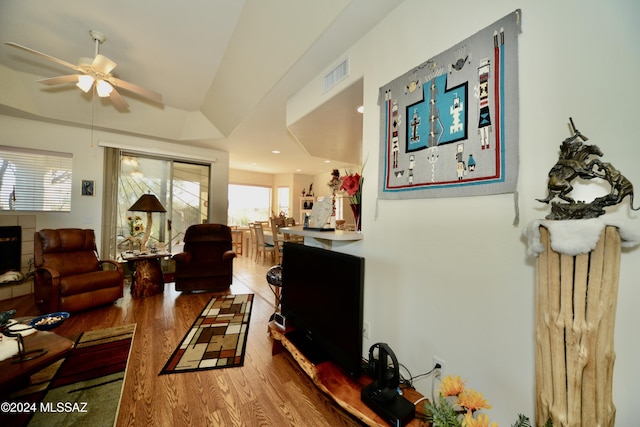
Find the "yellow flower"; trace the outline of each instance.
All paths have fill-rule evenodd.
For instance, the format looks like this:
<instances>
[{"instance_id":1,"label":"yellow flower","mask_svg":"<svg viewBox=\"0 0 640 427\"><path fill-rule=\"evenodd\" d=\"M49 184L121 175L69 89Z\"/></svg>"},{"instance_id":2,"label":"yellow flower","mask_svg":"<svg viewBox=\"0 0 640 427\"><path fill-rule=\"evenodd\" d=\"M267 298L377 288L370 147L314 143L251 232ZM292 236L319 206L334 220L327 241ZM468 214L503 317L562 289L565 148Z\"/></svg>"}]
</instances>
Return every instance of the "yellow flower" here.
<instances>
[{"instance_id":1,"label":"yellow flower","mask_svg":"<svg viewBox=\"0 0 640 427\"><path fill-rule=\"evenodd\" d=\"M476 419L473 418L472 412L468 411L465 415L465 419L461 422L463 427L498 427L498 425L495 421L489 424L489 419L488 415L484 414L478 414L478 418Z\"/></svg>"},{"instance_id":2,"label":"yellow flower","mask_svg":"<svg viewBox=\"0 0 640 427\"><path fill-rule=\"evenodd\" d=\"M473 412L482 409L491 409L491 407L488 403L486 399L483 398L482 393L476 391L471 389L468 389L461 392L458 396L458 400L457 405L462 407Z\"/></svg>"},{"instance_id":3,"label":"yellow flower","mask_svg":"<svg viewBox=\"0 0 640 427\"><path fill-rule=\"evenodd\" d=\"M127 216L129 231L130 235L135 236L136 236L143 233L144 231L144 227L142 223L142 219L140 216L137 215L133 216Z\"/></svg>"},{"instance_id":4,"label":"yellow flower","mask_svg":"<svg viewBox=\"0 0 640 427\"><path fill-rule=\"evenodd\" d=\"M462 381L460 376L455 376L447 375L442 381L440 386L440 390L441 394L445 397L452 396L457 396L464 391L464 382Z\"/></svg>"}]
</instances>

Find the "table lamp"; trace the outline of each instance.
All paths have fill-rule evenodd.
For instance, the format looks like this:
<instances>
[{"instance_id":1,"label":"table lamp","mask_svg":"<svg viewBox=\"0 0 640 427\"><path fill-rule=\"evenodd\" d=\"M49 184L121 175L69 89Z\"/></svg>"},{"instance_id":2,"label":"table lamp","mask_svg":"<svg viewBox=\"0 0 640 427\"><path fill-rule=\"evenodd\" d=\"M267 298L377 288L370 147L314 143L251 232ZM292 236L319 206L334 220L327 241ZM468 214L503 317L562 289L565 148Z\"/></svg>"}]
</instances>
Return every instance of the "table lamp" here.
<instances>
[{"instance_id":1,"label":"table lamp","mask_svg":"<svg viewBox=\"0 0 640 427\"><path fill-rule=\"evenodd\" d=\"M150 237L152 224L152 212L166 212L165 208L162 205L155 195L148 193L143 195L127 210L134 212L147 212L147 223L143 238L141 239L140 251L144 252L148 251L146 245Z\"/></svg>"}]
</instances>

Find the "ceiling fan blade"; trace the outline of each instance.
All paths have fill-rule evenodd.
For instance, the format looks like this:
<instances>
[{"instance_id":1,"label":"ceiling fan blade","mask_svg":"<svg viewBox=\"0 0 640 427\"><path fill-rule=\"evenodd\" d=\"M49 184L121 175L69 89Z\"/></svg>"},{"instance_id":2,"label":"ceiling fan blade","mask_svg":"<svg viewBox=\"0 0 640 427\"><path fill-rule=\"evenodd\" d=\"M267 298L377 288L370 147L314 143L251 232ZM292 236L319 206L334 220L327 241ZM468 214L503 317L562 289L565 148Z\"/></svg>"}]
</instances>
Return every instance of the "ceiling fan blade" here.
<instances>
[{"instance_id":1,"label":"ceiling fan blade","mask_svg":"<svg viewBox=\"0 0 640 427\"><path fill-rule=\"evenodd\" d=\"M127 110L129 106L129 105L114 87L109 96L110 99L118 110Z\"/></svg>"},{"instance_id":2,"label":"ceiling fan blade","mask_svg":"<svg viewBox=\"0 0 640 427\"><path fill-rule=\"evenodd\" d=\"M78 81L78 76L80 75L74 74L73 75L69 75L61 76L50 78L42 79L38 80L39 83L47 85L54 85L68 83L77 83Z\"/></svg>"},{"instance_id":3,"label":"ceiling fan blade","mask_svg":"<svg viewBox=\"0 0 640 427\"><path fill-rule=\"evenodd\" d=\"M108 80L111 84L117 87L125 90L139 95L160 103L162 102L162 95L156 92L143 88L139 86L119 79L111 76Z\"/></svg>"},{"instance_id":4,"label":"ceiling fan blade","mask_svg":"<svg viewBox=\"0 0 640 427\"><path fill-rule=\"evenodd\" d=\"M109 74L112 70L116 68L117 65L118 64L106 57L100 54L97 54L92 63L92 66L94 70L105 75Z\"/></svg>"},{"instance_id":5,"label":"ceiling fan blade","mask_svg":"<svg viewBox=\"0 0 640 427\"><path fill-rule=\"evenodd\" d=\"M54 62L77 71L82 71L75 65L65 61L46 54L24 46L11 42L5 42L6 45L37 55Z\"/></svg>"}]
</instances>

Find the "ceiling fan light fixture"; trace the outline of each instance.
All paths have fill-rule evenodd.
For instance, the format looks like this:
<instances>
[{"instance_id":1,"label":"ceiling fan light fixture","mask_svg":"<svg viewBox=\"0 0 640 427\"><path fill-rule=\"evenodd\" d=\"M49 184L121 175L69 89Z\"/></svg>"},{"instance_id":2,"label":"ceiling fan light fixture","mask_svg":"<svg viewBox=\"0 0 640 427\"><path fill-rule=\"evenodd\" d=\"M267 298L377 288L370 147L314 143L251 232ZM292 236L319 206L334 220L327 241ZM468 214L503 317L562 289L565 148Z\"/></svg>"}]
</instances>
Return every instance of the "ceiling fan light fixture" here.
<instances>
[{"instance_id":1,"label":"ceiling fan light fixture","mask_svg":"<svg viewBox=\"0 0 640 427\"><path fill-rule=\"evenodd\" d=\"M111 84L104 80L98 80L96 84L96 86L97 92L99 97L108 97L111 93L113 91L113 87Z\"/></svg>"},{"instance_id":2,"label":"ceiling fan light fixture","mask_svg":"<svg viewBox=\"0 0 640 427\"><path fill-rule=\"evenodd\" d=\"M78 82L76 86L86 93L91 89L94 81L93 77L88 75L79 75L78 78Z\"/></svg>"},{"instance_id":3,"label":"ceiling fan light fixture","mask_svg":"<svg viewBox=\"0 0 640 427\"><path fill-rule=\"evenodd\" d=\"M47 85L54 85L72 83L76 80L76 86L86 93L92 90L95 81L97 93L101 97L110 97L111 101L118 110L126 110L129 106L115 86L128 92L133 93L158 103L162 103L162 95L158 93L114 77L111 73L118 64L99 53L99 47L107 38L98 31L89 30L91 37L95 44L95 53L94 58L80 58L78 66L58 58L12 42L4 42L9 46L38 56L49 60L80 73L60 76L51 78L39 79L38 82Z\"/></svg>"}]
</instances>

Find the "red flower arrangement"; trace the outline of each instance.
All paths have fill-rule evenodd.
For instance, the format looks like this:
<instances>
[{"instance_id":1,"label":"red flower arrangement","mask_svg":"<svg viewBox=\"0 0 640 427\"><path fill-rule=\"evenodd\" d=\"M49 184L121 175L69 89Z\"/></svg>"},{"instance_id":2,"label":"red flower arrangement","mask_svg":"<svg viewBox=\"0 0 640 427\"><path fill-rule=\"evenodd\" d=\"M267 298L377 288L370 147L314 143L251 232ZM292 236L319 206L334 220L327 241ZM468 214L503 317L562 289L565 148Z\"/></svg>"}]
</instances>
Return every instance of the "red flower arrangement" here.
<instances>
[{"instance_id":1,"label":"red flower arrangement","mask_svg":"<svg viewBox=\"0 0 640 427\"><path fill-rule=\"evenodd\" d=\"M354 173L342 177L342 184L340 189L345 191L349 197L352 204L361 204L361 193L363 181L363 177L358 173Z\"/></svg>"},{"instance_id":2,"label":"red flower arrangement","mask_svg":"<svg viewBox=\"0 0 640 427\"><path fill-rule=\"evenodd\" d=\"M350 206L354 215L356 233L361 231L361 208L363 177L357 173L350 173L347 171L348 175L342 177L342 183L339 189L345 191L349 197L350 201Z\"/></svg>"}]
</instances>

